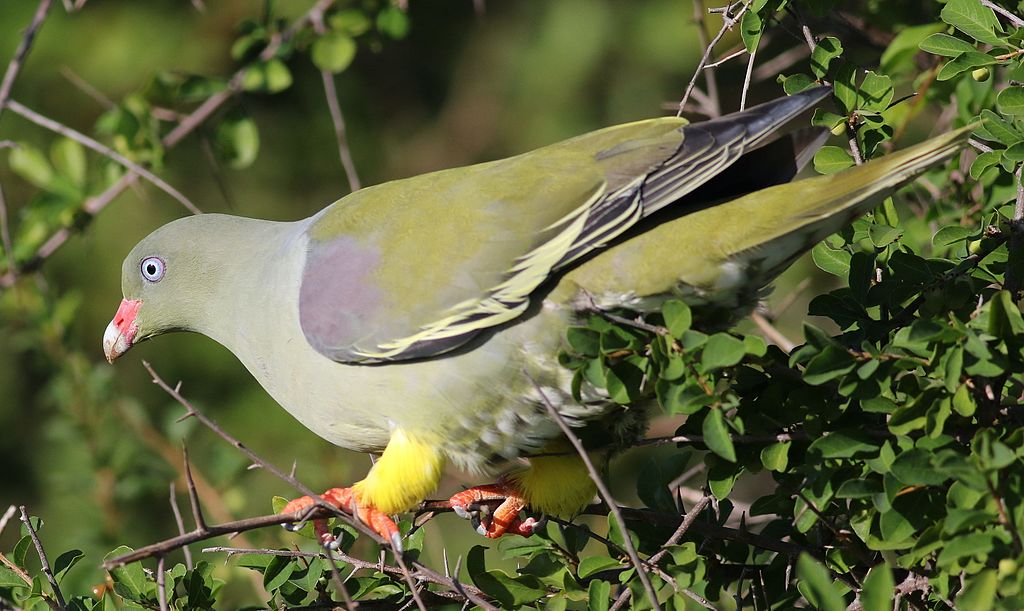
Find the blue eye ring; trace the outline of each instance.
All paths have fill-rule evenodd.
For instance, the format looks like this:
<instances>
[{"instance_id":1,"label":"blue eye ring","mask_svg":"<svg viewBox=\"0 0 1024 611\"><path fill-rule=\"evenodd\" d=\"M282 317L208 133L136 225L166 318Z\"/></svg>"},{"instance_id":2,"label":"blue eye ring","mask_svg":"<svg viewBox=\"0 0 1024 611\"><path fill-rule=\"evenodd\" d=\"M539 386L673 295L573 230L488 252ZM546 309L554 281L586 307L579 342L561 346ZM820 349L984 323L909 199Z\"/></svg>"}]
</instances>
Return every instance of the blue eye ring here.
<instances>
[{"instance_id":1,"label":"blue eye ring","mask_svg":"<svg viewBox=\"0 0 1024 611\"><path fill-rule=\"evenodd\" d=\"M152 283L158 282L163 278L166 267L165 262L160 258L155 256L151 256L143 259L140 264L140 270L141 274L146 281Z\"/></svg>"}]
</instances>

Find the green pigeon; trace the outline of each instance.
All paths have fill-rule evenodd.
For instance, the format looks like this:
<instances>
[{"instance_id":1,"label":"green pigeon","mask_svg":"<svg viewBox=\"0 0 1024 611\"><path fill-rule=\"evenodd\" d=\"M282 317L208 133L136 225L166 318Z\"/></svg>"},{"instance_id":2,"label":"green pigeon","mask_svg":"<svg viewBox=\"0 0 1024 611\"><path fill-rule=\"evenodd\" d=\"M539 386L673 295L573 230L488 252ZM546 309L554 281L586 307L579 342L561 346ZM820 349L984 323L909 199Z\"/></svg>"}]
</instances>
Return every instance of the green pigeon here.
<instances>
[{"instance_id":1,"label":"green pigeon","mask_svg":"<svg viewBox=\"0 0 1024 611\"><path fill-rule=\"evenodd\" d=\"M819 87L712 120L691 124L680 118L657 118L606 128L503 160L426 174L358 190L303 221L275 222L209 213L176 220L153 232L132 249L122 264L123 301L103 337L104 352L111 363L136 343L173 330L200 332L230 349L275 400L310 430L334 444L357 451L383 453L364 479L350 487L329 489L322 498L352 513L400 549L401 541L390 515L413 508L435 490L447 463L479 476L510 468L494 483L457 493L449 503L465 518L481 503L497 506L477 528L483 535L530 534L537 522L520 518L521 509L571 517L593 498L594 487L581 459L570 451L548 403L574 427L604 422L620 414L598 388L582 388L582 402L572 398L571 372L558 364L567 329L598 308L655 311L669 298L739 317L755 303L761 290L801 253L853 220L920 173L956 153L966 140L966 131L950 133L837 174L790 182L828 133L807 127L806 115L829 95L831 89ZM304 496L284 509L295 512L315 502ZM331 538L320 522L316 530L326 544Z\"/></svg>"}]
</instances>

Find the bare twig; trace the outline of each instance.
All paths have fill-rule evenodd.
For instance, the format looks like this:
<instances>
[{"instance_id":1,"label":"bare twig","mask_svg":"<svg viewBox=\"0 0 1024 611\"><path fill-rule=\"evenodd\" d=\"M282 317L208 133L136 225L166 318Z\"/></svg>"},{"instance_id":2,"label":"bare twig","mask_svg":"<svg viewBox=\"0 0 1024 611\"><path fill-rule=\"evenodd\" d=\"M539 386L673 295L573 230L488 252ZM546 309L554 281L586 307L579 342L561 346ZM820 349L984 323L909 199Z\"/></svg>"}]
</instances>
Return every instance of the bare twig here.
<instances>
[{"instance_id":1,"label":"bare twig","mask_svg":"<svg viewBox=\"0 0 1024 611\"><path fill-rule=\"evenodd\" d=\"M747 97L751 82L752 73L755 61L756 59L757 47L750 52L743 84L739 109L741 111L746 108Z\"/></svg>"},{"instance_id":2,"label":"bare twig","mask_svg":"<svg viewBox=\"0 0 1024 611\"><path fill-rule=\"evenodd\" d=\"M351 191L356 191L360 189L360 181L357 174L347 139L346 125L342 114L332 72L325 70L320 70L327 104L334 128L338 147L339 157L346 174ZM325 31L323 20L323 11L311 13L311 21L317 34L323 35Z\"/></svg>"},{"instance_id":3,"label":"bare twig","mask_svg":"<svg viewBox=\"0 0 1024 611\"><path fill-rule=\"evenodd\" d=\"M62 66L60 70L61 75L74 86L91 98L104 108L109 109L115 106L114 102L107 97L67 66Z\"/></svg>"},{"instance_id":4,"label":"bare twig","mask_svg":"<svg viewBox=\"0 0 1024 611\"><path fill-rule=\"evenodd\" d=\"M656 611L661 611L657 596L645 567L641 561L633 544L622 513L579 439L572 431L561 415L550 401L540 385L531 377L531 381L546 407L548 412L558 425L564 435L577 451L598 491L600 497L609 507L621 531L625 549L647 594L650 603Z\"/></svg>"},{"instance_id":5,"label":"bare twig","mask_svg":"<svg viewBox=\"0 0 1024 611\"><path fill-rule=\"evenodd\" d=\"M10 234L8 215L5 196L2 186L0 184L0 245L3 248L7 264L7 274L17 275L17 270L13 250L13 245Z\"/></svg>"},{"instance_id":6,"label":"bare twig","mask_svg":"<svg viewBox=\"0 0 1024 611\"><path fill-rule=\"evenodd\" d=\"M727 10L713 12L721 12L723 20L723 26L706 47L703 55L697 66L691 79L678 106L677 116L681 116L683 111L701 73L704 72L704 67L708 62L715 46L734 25L739 21L742 16L750 7L751 0L747 0L735 15L730 15L728 11L731 6L723 7Z\"/></svg>"},{"instance_id":7,"label":"bare twig","mask_svg":"<svg viewBox=\"0 0 1024 611\"><path fill-rule=\"evenodd\" d=\"M32 525L24 505L19 508L22 523L24 524L32 540L39 558L42 570L50 585L58 608L61 609L66 609L66 603L49 563L41 542L35 530Z\"/></svg>"},{"instance_id":8,"label":"bare twig","mask_svg":"<svg viewBox=\"0 0 1024 611\"><path fill-rule=\"evenodd\" d=\"M184 535L185 531L182 517L177 503L174 482L169 482L169 499L172 511L178 531L179 535ZM187 545L182 548L184 555L187 569L192 570L193 566L191 552Z\"/></svg>"},{"instance_id":9,"label":"bare twig","mask_svg":"<svg viewBox=\"0 0 1024 611\"><path fill-rule=\"evenodd\" d=\"M168 611L168 605L166 589L165 558L162 554L158 556L156 582L157 582L159 606L160 611Z\"/></svg>"},{"instance_id":10,"label":"bare twig","mask_svg":"<svg viewBox=\"0 0 1024 611\"><path fill-rule=\"evenodd\" d=\"M1001 15L1009 21L1016 27L1019 28L1024 27L1024 19L1002 7L988 0L978 0L980 4L989 8Z\"/></svg>"},{"instance_id":11,"label":"bare twig","mask_svg":"<svg viewBox=\"0 0 1024 611\"><path fill-rule=\"evenodd\" d=\"M708 101L705 105L712 119L721 115L720 99L718 93L716 74L714 67L730 58L730 56L712 65L705 65L704 72ZM704 0L694 0L694 21L698 31L699 40L701 47L706 49L711 47L706 28Z\"/></svg>"},{"instance_id":12,"label":"bare twig","mask_svg":"<svg viewBox=\"0 0 1024 611\"><path fill-rule=\"evenodd\" d=\"M11 111L36 124L73 140L109 158L146 179L178 201L187 209L194 214L202 213L189 199L172 186L145 168L121 155L112 149L85 135L71 128L37 113L12 99L7 101L7 106Z\"/></svg>"},{"instance_id":13,"label":"bare twig","mask_svg":"<svg viewBox=\"0 0 1024 611\"><path fill-rule=\"evenodd\" d=\"M184 473L186 480L189 498L195 524L197 529L203 530L206 525L195 484L192 474L191 469L187 446L182 442L183 461Z\"/></svg>"},{"instance_id":14,"label":"bare twig","mask_svg":"<svg viewBox=\"0 0 1024 611\"><path fill-rule=\"evenodd\" d=\"M781 348L784 352L788 353L792 351L796 344L779 331L771 322L758 312L752 312L751 318L766 337Z\"/></svg>"},{"instance_id":15,"label":"bare twig","mask_svg":"<svg viewBox=\"0 0 1024 611\"><path fill-rule=\"evenodd\" d=\"M700 514L713 501L710 496L705 495L685 516L679 526L662 546L660 550L645 561L652 566L658 563L668 552L668 548L678 543L690 528ZM625 588L608 611L616 611L624 607L631 595L631 589ZM683 591L707 608L714 608L705 599L688 590Z\"/></svg>"},{"instance_id":16,"label":"bare twig","mask_svg":"<svg viewBox=\"0 0 1024 611\"><path fill-rule=\"evenodd\" d=\"M35 36L45 19L52 4L51 0L41 0L41 1L12 58L8 65L3 78L0 82L0 116L8 102L14 82L18 75L30 50Z\"/></svg>"},{"instance_id":17,"label":"bare twig","mask_svg":"<svg viewBox=\"0 0 1024 611\"><path fill-rule=\"evenodd\" d=\"M12 518L17 510L17 506L11 504L0 519L0 533L1 535L10 519Z\"/></svg>"},{"instance_id":18,"label":"bare twig","mask_svg":"<svg viewBox=\"0 0 1024 611\"><path fill-rule=\"evenodd\" d=\"M332 581L334 581L338 593L342 598L347 611L354 611L355 606L348 592L347 588L338 568L334 550L329 547L325 547L324 551L329 563L332 576Z\"/></svg>"}]
</instances>

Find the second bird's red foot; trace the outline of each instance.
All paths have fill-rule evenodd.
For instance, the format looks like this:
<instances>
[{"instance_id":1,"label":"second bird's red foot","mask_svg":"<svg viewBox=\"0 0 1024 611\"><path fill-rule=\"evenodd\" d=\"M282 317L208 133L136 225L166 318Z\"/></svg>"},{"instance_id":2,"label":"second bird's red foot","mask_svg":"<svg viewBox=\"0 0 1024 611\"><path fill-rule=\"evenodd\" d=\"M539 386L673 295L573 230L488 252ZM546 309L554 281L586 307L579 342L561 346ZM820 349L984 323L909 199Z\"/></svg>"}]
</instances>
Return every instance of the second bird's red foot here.
<instances>
[{"instance_id":1,"label":"second bird's red foot","mask_svg":"<svg viewBox=\"0 0 1024 611\"><path fill-rule=\"evenodd\" d=\"M399 552L403 550L401 535L397 526L389 516L371 505L360 503L352 487L346 488L333 488L324 492L320 497L326 502L354 516L387 541ZM318 519L313 521L314 531L319 542L330 549L338 549L338 542L333 535L327 530L327 519ZM315 501L312 497L304 496L291 501L280 511L283 514L300 512L314 505ZM294 530L295 525L286 524L285 527Z\"/></svg>"},{"instance_id":2,"label":"second bird's red foot","mask_svg":"<svg viewBox=\"0 0 1024 611\"><path fill-rule=\"evenodd\" d=\"M498 538L509 533L530 536L542 523L533 517L523 520L518 516L527 504L519 489L508 483L499 483L474 487L455 494L449 500L449 505L458 516L473 520L478 533L489 538Z\"/></svg>"}]
</instances>

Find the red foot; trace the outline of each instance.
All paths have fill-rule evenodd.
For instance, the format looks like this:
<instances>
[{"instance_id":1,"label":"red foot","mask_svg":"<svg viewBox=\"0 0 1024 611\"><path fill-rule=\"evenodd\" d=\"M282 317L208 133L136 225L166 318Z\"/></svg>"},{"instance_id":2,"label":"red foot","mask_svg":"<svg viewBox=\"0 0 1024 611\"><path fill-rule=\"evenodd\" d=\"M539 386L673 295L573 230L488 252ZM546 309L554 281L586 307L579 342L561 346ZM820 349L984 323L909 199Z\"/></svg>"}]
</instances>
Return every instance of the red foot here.
<instances>
[{"instance_id":1,"label":"red foot","mask_svg":"<svg viewBox=\"0 0 1024 611\"><path fill-rule=\"evenodd\" d=\"M454 495L449 500L449 504L456 514L465 519L472 519L476 524L476 531L487 538L498 538L508 533L530 536L540 523L532 517L524 521L518 516L527 503L519 490L509 483L497 483L470 488Z\"/></svg>"},{"instance_id":2,"label":"red foot","mask_svg":"<svg viewBox=\"0 0 1024 611\"><path fill-rule=\"evenodd\" d=\"M352 488L333 488L324 492L321 496L323 500L332 505L351 514L371 528L375 532L391 543L398 552L402 551L401 535L394 521L387 515L370 505L359 502ZM319 542L325 546L337 549L337 542L327 529L327 521L323 519L313 520L314 531ZM312 497L304 496L289 502L282 510L282 514L301 512L316 503Z\"/></svg>"}]
</instances>

